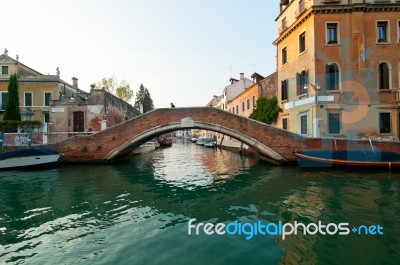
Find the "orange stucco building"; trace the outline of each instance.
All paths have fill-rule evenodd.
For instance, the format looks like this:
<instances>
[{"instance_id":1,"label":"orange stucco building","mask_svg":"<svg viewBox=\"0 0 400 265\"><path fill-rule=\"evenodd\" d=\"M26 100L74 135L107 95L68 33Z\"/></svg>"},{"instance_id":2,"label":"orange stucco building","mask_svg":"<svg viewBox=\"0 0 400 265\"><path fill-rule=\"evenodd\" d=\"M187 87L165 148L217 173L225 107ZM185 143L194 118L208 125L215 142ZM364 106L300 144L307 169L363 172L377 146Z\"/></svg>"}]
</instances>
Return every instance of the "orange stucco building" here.
<instances>
[{"instance_id":1,"label":"orange stucco building","mask_svg":"<svg viewBox=\"0 0 400 265\"><path fill-rule=\"evenodd\" d=\"M276 19L278 36L274 42L277 49L278 99L283 110L279 117L277 126L303 135L317 137L351 137L395 140L399 139L399 132L400 70L400 2L395 0L349 0L280 0L281 8Z\"/></svg>"}]
</instances>

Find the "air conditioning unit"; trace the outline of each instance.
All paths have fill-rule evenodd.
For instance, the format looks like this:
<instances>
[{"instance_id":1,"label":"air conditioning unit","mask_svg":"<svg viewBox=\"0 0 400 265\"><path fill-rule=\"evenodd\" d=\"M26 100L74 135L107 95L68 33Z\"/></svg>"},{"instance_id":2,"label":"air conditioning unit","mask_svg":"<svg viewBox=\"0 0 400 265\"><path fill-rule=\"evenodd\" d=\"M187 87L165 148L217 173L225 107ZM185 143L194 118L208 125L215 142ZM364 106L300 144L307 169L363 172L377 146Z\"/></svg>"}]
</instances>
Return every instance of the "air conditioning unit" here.
<instances>
[{"instance_id":1,"label":"air conditioning unit","mask_svg":"<svg viewBox=\"0 0 400 265\"><path fill-rule=\"evenodd\" d=\"M396 100L399 101L400 101L400 88L398 91L397 89Z\"/></svg>"}]
</instances>

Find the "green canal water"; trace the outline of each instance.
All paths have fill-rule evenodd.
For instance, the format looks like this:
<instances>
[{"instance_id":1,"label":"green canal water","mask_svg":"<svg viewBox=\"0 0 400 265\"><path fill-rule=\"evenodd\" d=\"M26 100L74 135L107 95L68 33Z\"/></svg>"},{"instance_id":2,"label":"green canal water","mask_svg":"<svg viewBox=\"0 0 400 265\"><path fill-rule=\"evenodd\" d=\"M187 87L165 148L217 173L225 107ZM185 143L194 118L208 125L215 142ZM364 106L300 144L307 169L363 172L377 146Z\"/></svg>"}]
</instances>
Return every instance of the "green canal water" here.
<instances>
[{"instance_id":1,"label":"green canal water","mask_svg":"<svg viewBox=\"0 0 400 265\"><path fill-rule=\"evenodd\" d=\"M293 166L277 167L251 157L242 157L235 153L197 146L189 142L180 141L172 147L133 157L129 161L104 165L68 165L50 169L26 172L16 171L0 172L0 264L172 264L177 265L214 264L400 264L400 173L386 171L306 170ZM193 218L197 218L193 224L208 223L240 224L261 222L265 224L292 223L349 223L349 228L362 226L383 226L383 234L359 234L351 232L347 235L325 234L304 235L300 230L297 235L282 236L257 234L248 240L245 235L217 234L207 235L202 229L197 236L194 229L188 236L188 221Z\"/></svg>"}]
</instances>

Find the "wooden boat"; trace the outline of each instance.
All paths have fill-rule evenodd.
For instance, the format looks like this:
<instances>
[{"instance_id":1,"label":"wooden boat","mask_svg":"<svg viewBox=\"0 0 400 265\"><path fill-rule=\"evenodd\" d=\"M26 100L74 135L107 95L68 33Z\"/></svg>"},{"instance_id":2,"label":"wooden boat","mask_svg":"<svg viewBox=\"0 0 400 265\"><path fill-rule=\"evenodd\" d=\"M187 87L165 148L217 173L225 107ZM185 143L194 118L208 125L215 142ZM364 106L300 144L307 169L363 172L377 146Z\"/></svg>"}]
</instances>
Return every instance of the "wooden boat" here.
<instances>
[{"instance_id":1,"label":"wooden boat","mask_svg":"<svg viewBox=\"0 0 400 265\"><path fill-rule=\"evenodd\" d=\"M344 166L368 168L395 168L400 167L400 154L393 152L368 151L356 150L344 150L340 151L326 150L312 150L308 151L293 152L298 159L299 167L339 167Z\"/></svg>"},{"instance_id":2,"label":"wooden boat","mask_svg":"<svg viewBox=\"0 0 400 265\"><path fill-rule=\"evenodd\" d=\"M58 161L61 155L60 153L54 151L47 148L28 148L30 149L25 149L7 152L0 154L0 169L20 168L46 165L54 163Z\"/></svg>"},{"instance_id":3,"label":"wooden boat","mask_svg":"<svg viewBox=\"0 0 400 265\"><path fill-rule=\"evenodd\" d=\"M158 142L160 145L160 147L168 147L172 146L173 140L171 138L163 137L158 137L156 138Z\"/></svg>"}]
</instances>

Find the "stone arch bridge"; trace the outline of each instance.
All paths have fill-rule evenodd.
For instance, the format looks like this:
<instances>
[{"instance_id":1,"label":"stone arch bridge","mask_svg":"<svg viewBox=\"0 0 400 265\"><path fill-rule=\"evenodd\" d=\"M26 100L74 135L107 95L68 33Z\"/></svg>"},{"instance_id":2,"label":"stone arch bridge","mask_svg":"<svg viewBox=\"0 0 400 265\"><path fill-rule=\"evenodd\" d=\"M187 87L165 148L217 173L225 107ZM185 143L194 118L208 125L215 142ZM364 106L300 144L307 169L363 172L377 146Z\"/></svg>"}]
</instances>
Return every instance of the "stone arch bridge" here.
<instances>
[{"instance_id":1,"label":"stone arch bridge","mask_svg":"<svg viewBox=\"0 0 400 265\"><path fill-rule=\"evenodd\" d=\"M76 136L55 144L49 144L48 147L64 154L62 161L67 162L93 162L117 160L126 156L135 148L154 137L173 131L187 129L203 129L218 132L237 139L251 147L263 157L281 163L297 161L292 152L296 150L323 148L336 148L340 149L347 148L348 143L344 141L337 141L308 138L250 119L212 107L192 107L190 108L178 108L158 109L139 116L103 131L87 136ZM384 151L387 147L378 143L377 147ZM398 143L396 148L400 150ZM393 142L391 147L393 151Z\"/></svg>"}]
</instances>

